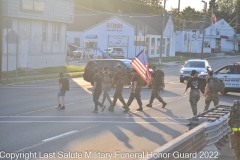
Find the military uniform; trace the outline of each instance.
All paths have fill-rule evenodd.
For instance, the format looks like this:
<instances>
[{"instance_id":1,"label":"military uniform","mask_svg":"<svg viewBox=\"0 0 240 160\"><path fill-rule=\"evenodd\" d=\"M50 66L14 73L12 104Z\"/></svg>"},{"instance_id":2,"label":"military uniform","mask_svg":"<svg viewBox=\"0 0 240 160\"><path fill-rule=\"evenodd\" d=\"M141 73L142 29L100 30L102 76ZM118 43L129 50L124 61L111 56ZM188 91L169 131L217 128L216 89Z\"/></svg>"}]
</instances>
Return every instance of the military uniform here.
<instances>
[{"instance_id":1,"label":"military uniform","mask_svg":"<svg viewBox=\"0 0 240 160\"><path fill-rule=\"evenodd\" d=\"M102 74L103 80L103 95L102 104L104 104L104 103L107 98L110 104L111 105L112 105L112 101L109 95L109 91L111 86L111 81L112 75L111 77L110 73L103 72L105 73ZM104 81L104 76L109 76L109 79L111 80Z\"/></svg>"},{"instance_id":2,"label":"military uniform","mask_svg":"<svg viewBox=\"0 0 240 160\"><path fill-rule=\"evenodd\" d=\"M158 71L156 71L152 73L152 78L154 78L152 84L152 90L150 99L149 104L145 105L148 107L152 107L153 100L156 98L163 104L162 108L163 108L167 105L166 101L165 103L161 97L160 98L159 91L165 87L164 80L164 74L161 78L161 83L159 86L156 81L157 81L155 77L156 77L156 72Z\"/></svg>"},{"instance_id":3,"label":"military uniform","mask_svg":"<svg viewBox=\"0 0 240 160\"><path fill-rule=\"evenodd\" d=\"M133 76L131 82L132 80L132 88L129 99L127 103L127 107L122 107L125 109L125 113L126 112L130 110L129 107L134 99L135 97L139 106L140 107L136 110L141 111L143 110L142 108L141 93L140 95L141 90L141 86L138 84L137 84L136 89L135 87L135 92L134 89L134 82L136 82L137 80L137 83L138 83L138 78L139 80L141 77L136 74L136 75Z\"/></svg>"},{"instance_id":4,"label":"military uniform","mask_svg":"<svg viewBox=\"0 0 240 160\"><path fill-rule=\"evenodd\" d=\"M217 106L219 102L218 92L217 89L213 89L215 90L209 90L209 91L206 97L205 102L205 107L204 111L208 110L210 105L211 101L213 101L215 107L216 106ZM209 84L210 78L206 81L208 81Z\"/></svg>"},{"instance_id":5,"label":"military uniform","mask_svg":"<svg viewBox=\"0 0 240 160\"><path fill-rule=\"evenodd\" d=\"M114 111L114 107L116 104L118 98L125 108L127 106L123 98L122 93L124 85L122 77L123 77L123 75L122 71L117 71L114 76L114 81L116 84L116 89L113 97L113 101L111 106L110 106L108 110L110 111Z\"/></svg>"},{"instance_id":6,"label":"military uniform","mask_svg":"<svg viewBox=\"0 0 240 160\"><path fill-rule=\"evenodd\" d=\"M228 118L228 125L232 128L232 132L229 136L230 142L230 146L234 151L237 160L240 160L240 101L235 100L233 104L233 106L231 106L230 114Z\"/></svg>"},{"instance_id":7,"label":"military uniform","mask_svg":"<svg viewBox=\"0 0 240 160\"><path fill-rule=\"evenodd\" d=\"M190 78L188 81L187 85L186 90L189 88L191 88L190 94L189 97L189 101L191 106L192 112L194 116L197 115L197 104L200 99L200 92L199 87L201 82L202 83L204 80L198 77L192 77L194 78Z\"/></svg>"}]
</instances>

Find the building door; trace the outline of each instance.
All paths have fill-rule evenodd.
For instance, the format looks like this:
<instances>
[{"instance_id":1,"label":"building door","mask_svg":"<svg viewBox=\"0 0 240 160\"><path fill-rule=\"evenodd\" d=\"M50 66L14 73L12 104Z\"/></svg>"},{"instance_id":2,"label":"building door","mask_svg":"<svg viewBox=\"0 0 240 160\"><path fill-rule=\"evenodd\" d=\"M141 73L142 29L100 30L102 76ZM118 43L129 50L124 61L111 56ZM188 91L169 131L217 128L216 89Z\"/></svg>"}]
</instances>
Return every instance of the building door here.
<instances>
[{"instance_id":1,"label":"building door","mask_svg":"<svg viewBox=\"0 0 240 160\"><path fill-rule=\"evenodd\" d=\"M20 44L19 57L19 68L27 68L28 66L28 62L29 46L29 41L25 40L22 40Z\"/></svg>"}]
</instances>

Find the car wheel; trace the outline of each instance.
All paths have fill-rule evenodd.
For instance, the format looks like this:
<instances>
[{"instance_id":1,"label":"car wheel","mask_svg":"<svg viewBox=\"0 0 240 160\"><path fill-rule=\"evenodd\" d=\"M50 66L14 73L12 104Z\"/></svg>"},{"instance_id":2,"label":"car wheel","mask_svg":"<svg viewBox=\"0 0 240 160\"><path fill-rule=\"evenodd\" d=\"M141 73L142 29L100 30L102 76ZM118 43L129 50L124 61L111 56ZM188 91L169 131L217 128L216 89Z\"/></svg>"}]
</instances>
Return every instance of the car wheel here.
<instances>
[{"instance_id":1,"label":"car wheel","mask_svg":"<svg viewBox=\"0 0 240 160\"><path fill-rule=\"evenodd\" d=\"M184 83L184 79L180 79L180 83Z\"/></svg>"}]
</instances>

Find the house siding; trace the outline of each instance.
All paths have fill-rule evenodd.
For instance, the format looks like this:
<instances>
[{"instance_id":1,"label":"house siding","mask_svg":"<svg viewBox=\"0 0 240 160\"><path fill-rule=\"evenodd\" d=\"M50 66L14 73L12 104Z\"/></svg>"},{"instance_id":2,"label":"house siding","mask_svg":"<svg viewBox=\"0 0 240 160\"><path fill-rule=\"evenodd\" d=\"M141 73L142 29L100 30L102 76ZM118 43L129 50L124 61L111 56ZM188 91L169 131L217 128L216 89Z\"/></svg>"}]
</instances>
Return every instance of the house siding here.
<instances>
[{"instance_id":1,"label":"house siding","mask_svg":"<svg viewBox=\"0 0 240 160\"><path fill-rule=\"evenodd\" d=\"M73 0L53 0L49 1L45 0L39 0L36 2L42 2L44 5L44 12L37 13L30 11L21 10L21 5L22 1L8 0L3 0L4 8L3 12L4 14L4 18L10 20L12 25L7 29L3 29L3 37L2 35L3 43L2 70L4 71L16 69L16 63L18 66L18 68L38 68L58 66L65 66L66 48L66 35L67 23L72 23L74 19L70 17L73 13L73 6L74 8ZM16 42L12 43L7 41L5 38L8 34L6 33L15 32L18 36L18 45ZM56 23L59 27L58 31L58 41L54 40L55 32L54 26ZM43 24L46 24L46 40L43 40ZM26 0L31 2L35 2L37 0ZM52 14L52 8L56 8L54 12ZM6 56L8 51L8 57Z\"/></svg>"}]
</instances>

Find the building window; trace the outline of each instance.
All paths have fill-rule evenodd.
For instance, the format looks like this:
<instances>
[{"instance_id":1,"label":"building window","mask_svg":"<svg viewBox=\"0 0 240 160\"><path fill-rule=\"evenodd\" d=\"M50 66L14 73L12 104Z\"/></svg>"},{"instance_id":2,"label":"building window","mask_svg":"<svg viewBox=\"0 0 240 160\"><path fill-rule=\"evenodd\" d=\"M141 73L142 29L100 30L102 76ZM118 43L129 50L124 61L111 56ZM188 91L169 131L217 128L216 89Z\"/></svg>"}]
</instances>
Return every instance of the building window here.
<instances>
[{"instance_id":1,"label":"building window","mask_svg":"<svg viewBox=\"0 0 240 160\"><path fill-rule=\"evenodd\" d=\"M160 45L161 39L159 38L157 38L157 54L160 54L160 50L161 44Z\"/></svg>"},{"instance_id":2,"label":"building window","mask_svg":"<svg viewBox=\"0 0 240 160\"><path fill-rule=\"evenodd\" d=\"M152 38L151 41L151 55L154 55L155 49L155 38Z\"/></svg>"},{"instance_id":3,"label":"building window","mask_svg":"<svg viewBox=\"0 0 240 160\"><path fill-rule=\"evenodd\" d=\"M54 23L53 26L53 41L56 42L60 42L60 24L58 23Z\"/></svg>"},{"instance_id":4,"label":"building window","mask_svg":"<svg viewBox=\"0 0 240 160\"><path fill-rule=\"evenodd\" d=\"M42 36L43 42L46 42L47 40L47 22L43 22L42 31L43 35Z\"/></svg>"}]
</instances>

